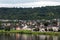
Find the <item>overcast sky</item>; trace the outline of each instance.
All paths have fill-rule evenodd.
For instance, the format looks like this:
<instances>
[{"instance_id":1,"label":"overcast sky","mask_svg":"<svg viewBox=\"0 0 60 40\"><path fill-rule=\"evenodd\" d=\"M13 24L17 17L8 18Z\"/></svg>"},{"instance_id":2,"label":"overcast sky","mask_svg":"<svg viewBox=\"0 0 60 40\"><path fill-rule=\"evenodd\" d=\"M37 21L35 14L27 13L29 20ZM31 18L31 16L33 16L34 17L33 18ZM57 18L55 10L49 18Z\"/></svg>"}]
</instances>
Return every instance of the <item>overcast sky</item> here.
<instances>
[{"instance_id":1,"label":"overcast sky","mask_svg":"<svg viewBox=\"0 0 60 40\"><path fill-rule=\"evenodd\" d=\"M53 6L60 5L60 0L0 0L0 7L35 7L48 6Z\"/></svg>"}]
</instances>

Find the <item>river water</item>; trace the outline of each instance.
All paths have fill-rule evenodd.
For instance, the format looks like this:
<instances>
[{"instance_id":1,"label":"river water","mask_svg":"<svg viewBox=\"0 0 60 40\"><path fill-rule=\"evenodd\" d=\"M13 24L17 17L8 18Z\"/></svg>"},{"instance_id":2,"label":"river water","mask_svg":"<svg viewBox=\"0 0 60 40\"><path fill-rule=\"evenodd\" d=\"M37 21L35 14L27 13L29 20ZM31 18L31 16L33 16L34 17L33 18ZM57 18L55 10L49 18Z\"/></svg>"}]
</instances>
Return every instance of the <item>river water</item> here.
<instances>
[{"instance_id":1,"label":"river water","mask_svg":"<svg viewBox=\"0 0 60 40\"><path fill-rule=\"evenodd\" d=\"M8 34L10 33L6 34L8 33L5 34L6 33L1 34L3 33L0 33L0 40L60 40L60 36L55 36L43 35L33 35L29 34L31 35L25 34L23 34L15 33L16 34L12 33Z\"/></svg>"}]
</instances>

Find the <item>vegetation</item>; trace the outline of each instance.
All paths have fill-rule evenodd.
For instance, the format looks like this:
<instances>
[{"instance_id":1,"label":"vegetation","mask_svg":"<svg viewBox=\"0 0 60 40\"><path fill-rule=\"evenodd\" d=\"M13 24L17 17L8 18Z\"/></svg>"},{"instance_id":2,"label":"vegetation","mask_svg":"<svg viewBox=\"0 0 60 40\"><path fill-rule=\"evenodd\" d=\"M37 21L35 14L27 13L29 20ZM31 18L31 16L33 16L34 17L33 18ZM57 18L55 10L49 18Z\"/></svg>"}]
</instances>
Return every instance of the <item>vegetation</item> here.
<instances>
[{"instance_id":1,"label":"vegetation","mask_svg":"<svg viewBox=\"0 0 60 40\"><path fill-rule=\"evenodd\" d=\"M39 28L36 28L32 31L39 31Z\"/></svg>"},{"instance_id":2,"label":"vegetation","mask_svg":"<svg viewBox=\"0 0 60 40\"><path fill-rule=\"evenodd\" d=\"M43 32L33 31L33 32L29 30L14 30L8 31L0 30L0 33L15 33L26 34L31 34L38 35L36 34L43 35L60 35L60 32Z\"/></svg>"},{"instance_id":3,"label":"vegetation","mask_svg":"<svg viewBox=\"0 0 60 40\"><path fill-rule=\"evenodd\" d=\"M60 18L60 6L45 6L47 7L43 7L39 8L41 7L33 8L0 8L0 19L15 19L28 20L32 20L43 19L47 19Z\"/></svg>"}]
</instances>

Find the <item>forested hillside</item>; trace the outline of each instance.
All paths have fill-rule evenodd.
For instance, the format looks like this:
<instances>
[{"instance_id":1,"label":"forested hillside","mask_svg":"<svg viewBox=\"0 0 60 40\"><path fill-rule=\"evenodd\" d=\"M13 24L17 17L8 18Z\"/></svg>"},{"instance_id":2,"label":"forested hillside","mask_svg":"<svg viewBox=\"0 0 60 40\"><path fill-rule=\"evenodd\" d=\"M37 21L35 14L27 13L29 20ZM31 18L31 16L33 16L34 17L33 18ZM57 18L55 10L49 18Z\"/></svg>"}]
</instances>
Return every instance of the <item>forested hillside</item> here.
<instances>
[{"instance_id":1,"label":"forested hillside","mask_svg":"<svg viewBox=\"0 0 60 40\"><path fill-rule=\"evenodd\" d=\"M31 20L44 19L49 19L56 18L60 18L60 6L45 6L47 7L43 7L31 8L0 8L0 19L14 19L27 20Z\"/></svg>"}]
</instances>

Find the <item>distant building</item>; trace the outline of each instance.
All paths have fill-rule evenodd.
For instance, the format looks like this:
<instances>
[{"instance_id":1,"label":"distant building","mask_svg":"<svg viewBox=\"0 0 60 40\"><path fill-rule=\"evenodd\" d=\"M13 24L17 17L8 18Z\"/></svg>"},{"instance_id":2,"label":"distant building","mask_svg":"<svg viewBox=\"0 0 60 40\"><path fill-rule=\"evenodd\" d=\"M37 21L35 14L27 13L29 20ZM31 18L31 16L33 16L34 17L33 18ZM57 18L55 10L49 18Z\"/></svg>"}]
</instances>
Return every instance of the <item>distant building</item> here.
<instances>
[{"instance_id":1,"label":"distant building","mask_svg":"<svg viewBox=\"0 0 60 40\"><path fill-rule=\"evenodd\" d=\"M16 30L20 30L20 27L16 27Z\"/></svg>"},{"instance_id":2,"label":"distant building","mask_svg":"<svg viewBox=\"0 0 60 40\"><path fill-rule=\"evenodd\" d=\"M56 27L54 26L52 27L53 31L58 31L59 27Z\"/></svg>"}]
</instances>

